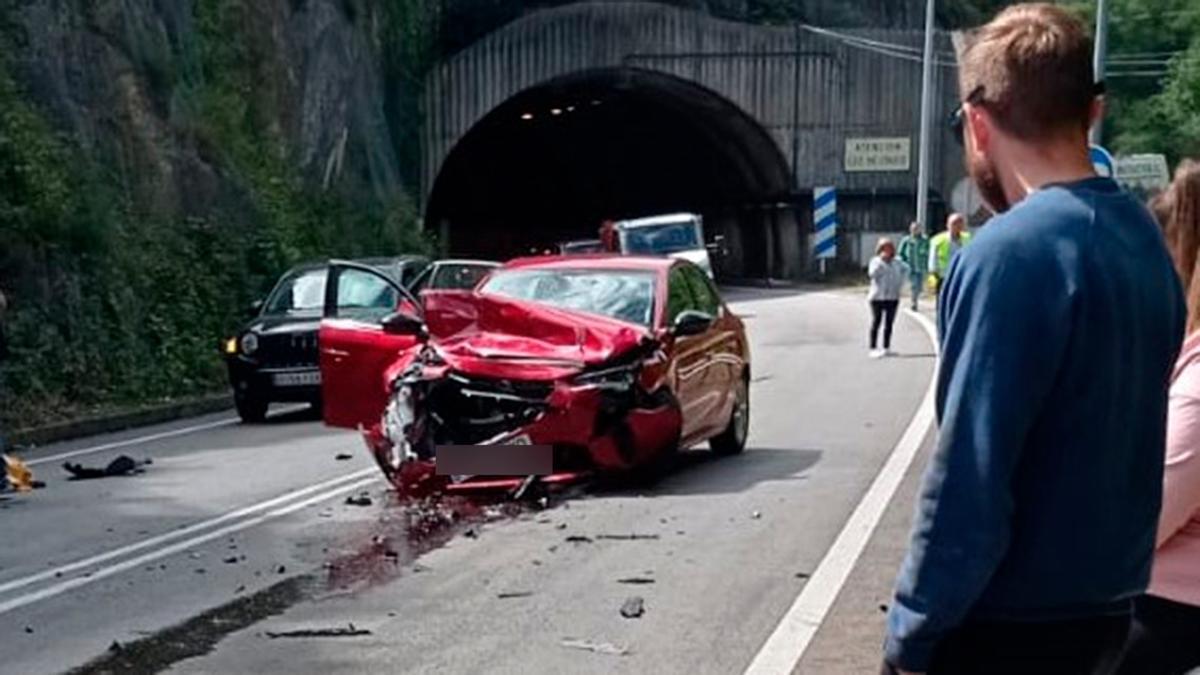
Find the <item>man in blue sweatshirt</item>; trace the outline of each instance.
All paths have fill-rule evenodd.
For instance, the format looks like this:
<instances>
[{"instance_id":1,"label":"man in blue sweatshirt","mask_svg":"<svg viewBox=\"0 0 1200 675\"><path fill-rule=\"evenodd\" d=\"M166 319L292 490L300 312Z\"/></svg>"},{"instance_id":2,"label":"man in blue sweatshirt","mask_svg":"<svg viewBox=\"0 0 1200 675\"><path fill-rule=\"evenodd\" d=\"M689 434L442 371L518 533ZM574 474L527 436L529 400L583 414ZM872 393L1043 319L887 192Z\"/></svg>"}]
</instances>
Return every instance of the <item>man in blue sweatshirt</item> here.
<instances>
[{"instance_id":1,"label":"man in blue sweatshirt","mask_svg":"<svg viewBox=\"0 0 1200 675\"><path fill-rule=\"evenodd\" d=\"M1158 228L1142 205L1110 179L1097 177L1088 158L1087 131L1103 105L1092 77L1090 40L1078 20L1053 5L1011 6L971 37L960 58L961 120L968 171L996 216L952 262L938 309L943 357L937 383L938 443L921 491L912 540L889 612L884 671L974 675L983 673L1072 675L1108 672L1118 658L1128 628L1131 602L1148 584L1161 492L1167 380L1184 332L1183 297Z\"/></svg>"}]
</instances>

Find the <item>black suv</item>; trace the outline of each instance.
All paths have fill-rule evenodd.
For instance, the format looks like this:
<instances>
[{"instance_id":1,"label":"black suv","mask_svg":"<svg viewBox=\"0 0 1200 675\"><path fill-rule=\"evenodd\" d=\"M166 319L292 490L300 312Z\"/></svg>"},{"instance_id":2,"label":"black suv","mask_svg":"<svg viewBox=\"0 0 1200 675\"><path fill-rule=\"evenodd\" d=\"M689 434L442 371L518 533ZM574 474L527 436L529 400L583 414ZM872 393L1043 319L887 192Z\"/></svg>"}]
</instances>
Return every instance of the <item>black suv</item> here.
<instances>
[{"instance_id":1,"label":"black suv","mask_svg":"<svg viewBox=\"0 0 1200 675\"><path fill-rule=\"evenodd\" d=\"M315 263L295 267L282 276L266 299L251 306L256 315L222 345L238 414L245 422L261 422L264 418L271 402L307 402L316 407L321 406L321 383L317 339L325 296L326 263ZM428 259L418 256L401 256L389 258L369 258L355 261L373 267L405 286L411 285L429 264Z\"/></svg>"}]
</instances>

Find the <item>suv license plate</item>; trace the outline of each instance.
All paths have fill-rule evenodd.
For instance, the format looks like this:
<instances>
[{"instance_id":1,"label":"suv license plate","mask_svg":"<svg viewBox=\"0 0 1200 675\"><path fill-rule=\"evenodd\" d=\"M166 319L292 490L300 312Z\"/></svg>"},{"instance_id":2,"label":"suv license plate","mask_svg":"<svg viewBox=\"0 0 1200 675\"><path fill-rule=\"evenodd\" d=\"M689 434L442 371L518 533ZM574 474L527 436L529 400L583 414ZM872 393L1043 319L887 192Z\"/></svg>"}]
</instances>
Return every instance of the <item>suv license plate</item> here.
<instances>
[{"instance_id":1,"label":"suv license plate","mask_svg":"<svg viewBox=\"0 0 1200 675\"><path fill-rule=\"evenodd\" d=\"M273 385L278 386L286 387L289 386L298 386L317 385L321 384L321 376L319 371L312 371L310 372L288 373L277 373L273 375Z\"/></svg>"}]
</instances>

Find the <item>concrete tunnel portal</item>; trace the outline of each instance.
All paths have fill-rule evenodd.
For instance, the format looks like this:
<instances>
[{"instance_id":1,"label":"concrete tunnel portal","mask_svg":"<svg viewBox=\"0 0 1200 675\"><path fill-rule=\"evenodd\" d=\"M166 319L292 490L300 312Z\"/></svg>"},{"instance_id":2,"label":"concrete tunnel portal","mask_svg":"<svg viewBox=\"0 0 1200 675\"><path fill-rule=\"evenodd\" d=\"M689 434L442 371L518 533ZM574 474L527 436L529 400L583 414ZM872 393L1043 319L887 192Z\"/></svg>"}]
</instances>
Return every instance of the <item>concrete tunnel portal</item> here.
<instances>
[{"instance_id":1,"label":"concrete tunnel portal","mask_svg":"<svg viewBox=\"0 0 1200 675\"><path fill-rule=\"evenodd\" d=\"M426 210L426 222L451 256L502 259L547 249L562 241L596 237L601 221L681 211L702 213L708 242L722 238L726 253L713 260L721 277L760 278L770 276L781 230L796 227L789 166L770 134L757 122L719 94L674 76L633 67L596 69L563 76L517 93L488 113L455 144L436 176Z\"/></svg>"}]
</instances>

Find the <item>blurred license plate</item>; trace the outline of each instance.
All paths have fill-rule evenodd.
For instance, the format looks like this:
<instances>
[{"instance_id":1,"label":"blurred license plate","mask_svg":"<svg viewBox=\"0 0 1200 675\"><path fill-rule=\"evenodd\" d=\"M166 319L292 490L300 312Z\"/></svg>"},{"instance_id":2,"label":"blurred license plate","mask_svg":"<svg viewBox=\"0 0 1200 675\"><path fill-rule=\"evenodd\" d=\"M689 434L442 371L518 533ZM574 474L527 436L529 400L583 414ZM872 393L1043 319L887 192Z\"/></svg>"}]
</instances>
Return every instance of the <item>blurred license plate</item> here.
<instances>
[{"instance_id":1,"label":"blurred license plate","mask_svg":"<svg viewBox=\"0 0 1200 675\"><path fill-rule=\"evenodd\" d=\"M310 372L286 373L277 373L273 375L273 384L277 386L296 386L319 385L321 381L320 371L312 371Z\"/></svg>"}]
</instances>

